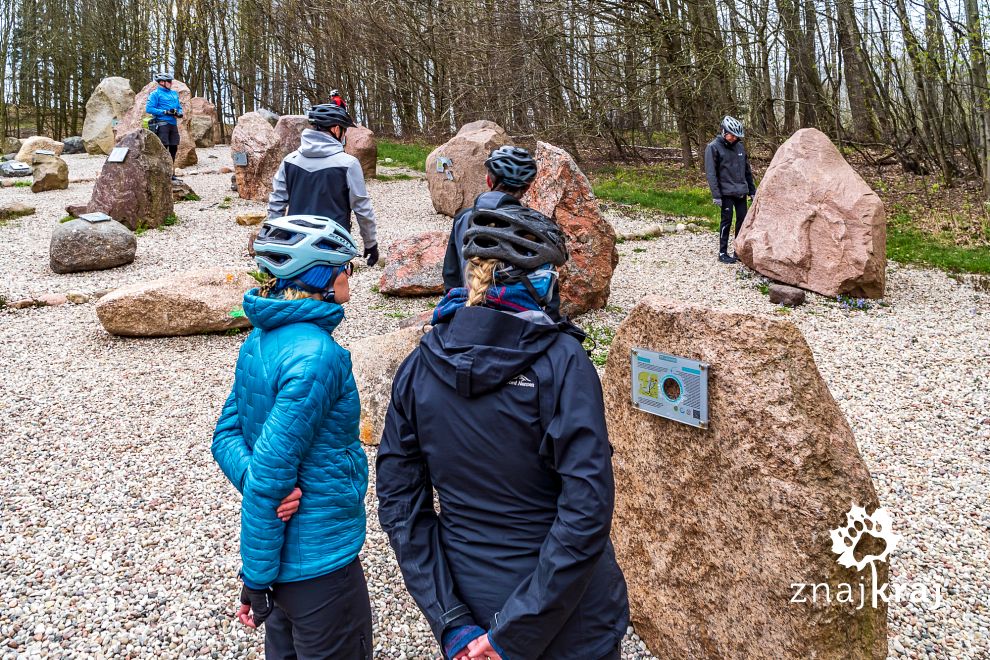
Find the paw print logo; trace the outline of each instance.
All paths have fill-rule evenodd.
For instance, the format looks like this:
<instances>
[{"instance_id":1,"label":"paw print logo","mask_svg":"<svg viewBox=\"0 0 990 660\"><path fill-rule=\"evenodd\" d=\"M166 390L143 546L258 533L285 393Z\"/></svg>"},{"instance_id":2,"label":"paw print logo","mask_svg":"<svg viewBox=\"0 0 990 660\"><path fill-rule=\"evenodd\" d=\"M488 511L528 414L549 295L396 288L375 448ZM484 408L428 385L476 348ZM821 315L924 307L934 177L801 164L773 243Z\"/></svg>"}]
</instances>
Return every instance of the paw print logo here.
<instances>
[{"instance_id":1,"label":"paw print logo","mask_svg":"<svg viewBox=\"0 0 990 660\"><path fill-rule=\"evenodd\" d=\"M892 551L900 540L901 536L893 533L890 515L885 508L879 507L871 515L867 515L865 508L854 505L848 513L846 525L830 530L832 541L832 551L839 555L838 563L845 567L854 568L858 571L877 561L886 561ZM857 560L857 549L861 543L869 547L866 551L860 550L861 558ZM878 549L882 543L882 550Z\"/></svg>"}]
</instances>

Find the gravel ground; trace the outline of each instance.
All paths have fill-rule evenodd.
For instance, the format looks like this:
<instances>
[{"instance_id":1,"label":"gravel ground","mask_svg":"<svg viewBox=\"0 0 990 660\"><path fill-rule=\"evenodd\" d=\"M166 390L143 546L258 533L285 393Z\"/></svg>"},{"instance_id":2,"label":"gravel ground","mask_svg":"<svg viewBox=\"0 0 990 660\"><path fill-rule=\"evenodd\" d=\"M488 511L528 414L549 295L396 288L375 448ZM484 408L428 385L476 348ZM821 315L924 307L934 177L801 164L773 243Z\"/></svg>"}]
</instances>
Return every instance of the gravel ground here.
<instances>
[{"instance_id":1,"label":"gravel ground","mask_svg":"<svg viewBox=\"0 0 990 660\"><path fill-rule=\"evenodd\" d=\"M238 497L214 465L208 449L213 425L230 385L240 337L218 336L126 341L108 336L97 322L92 304L0 311L0 363L5 367L0 423L0 657L261 657L261 635L235 627ZM879 493L903 538L892 560L894 583L919 582L941 587L944 602L938 610L922 604L895 604L890 609L891 656L980 658L990 656L990 570L987 565L990 519L985 503L990 481L990 339L990 298L935 271L890 266L886 306L852 312L813 294L807 306L788 313L771 305L742 267L715 263L714 235L683 233L622 245L609 308L578 319L604 339L641 296L649 293L770 315L784 314L801 328L832 391L850 421ZM207 173L230 163L227 148L199 149L203 173L185 179L204 200L177 204L178 225L138 236L138 257L131 266L98 273L56 276L48 270L48 239L66 204L86 202L103 158L70 155L70 190L34 195L24 188L0 188L0 204L20 200L38 207L38 214L0 226L0 294L8 299L73 290L89 293L190 268L251 265L244 250L249 229L234 224L236 211L262 205L233 198L228 209L218 208L229 192L229 175ZM374 601L378 658L435 658L429 629L402 587L397 568L374 514L375 499L369 492L369 537L362 555ZM403 235L450 226L448 221L432 213L424 181L369 182L383 246ZM357 270L341 343L395 329L403 317L427 309L435 299L393 300L373 292L381 268ZM635 230L648 221L609 214L620 233ZM637 638L624 642L624 658L651 658Z\"/></svg>"}]
</instances>

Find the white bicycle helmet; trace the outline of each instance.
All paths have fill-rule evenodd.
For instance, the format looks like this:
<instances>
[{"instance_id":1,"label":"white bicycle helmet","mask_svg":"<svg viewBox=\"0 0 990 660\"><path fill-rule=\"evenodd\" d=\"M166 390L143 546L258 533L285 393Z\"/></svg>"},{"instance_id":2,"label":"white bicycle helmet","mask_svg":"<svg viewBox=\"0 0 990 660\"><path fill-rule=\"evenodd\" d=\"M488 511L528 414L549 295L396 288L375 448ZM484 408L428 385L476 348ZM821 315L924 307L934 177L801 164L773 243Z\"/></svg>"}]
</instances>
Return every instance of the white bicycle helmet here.
<instances>
[{"instance_id":1,"label":"white bicycle helmet","mask_svg":"<svg viewBox=\"0 0 990 660\"><path fill-rule=\"evenodd\" d=\"M730 116L725 116L721 123L722 130L735 136L740 139L745 138L744 125L737 119Z\"/></svg>"},{"instance_id":2,"label":"white bicycle helmet","mask_svg":"<svg viewBox=\"0 0 990 660\"><path fill-rule=\"evenodd\" d=\"M359 254L355 240L344 228L330 218L312 215L291 215L265 221L254 243L255 260L260 270L280 279L288 279L296 277L314 265L343 266Z\"/></svg>"}]
</instances>

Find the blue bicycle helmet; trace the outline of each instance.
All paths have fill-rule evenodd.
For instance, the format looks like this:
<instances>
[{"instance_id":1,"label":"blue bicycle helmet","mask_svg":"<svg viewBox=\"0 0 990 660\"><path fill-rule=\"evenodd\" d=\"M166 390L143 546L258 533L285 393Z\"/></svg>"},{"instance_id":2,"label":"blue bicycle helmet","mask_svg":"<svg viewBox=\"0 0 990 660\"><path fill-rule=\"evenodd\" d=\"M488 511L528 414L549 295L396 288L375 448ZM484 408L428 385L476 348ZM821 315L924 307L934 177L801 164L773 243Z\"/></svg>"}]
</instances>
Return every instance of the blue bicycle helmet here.
<instances>
[{"instance_id":1,"label":"blue bicycle helmet","mask_svg":"<svg viewBox=\"0 0 990 660\"><path fill-rule=\"evenodd\" d=\"M312 215L291 215L265 221L254 243L255 260L261 271L280 279L292 279L314 266L321 265L334 267L345 265L359 254L355 239L342 227L330 218Z\"/></svg>"},{"instance_id":2,"label":"blue bicycle helmet","mask_svg":"<svg viewBox=\"0 0 990 660\"><path fill-rule=\"evenodd\" d=\"M537 166L535 161L526 149L512 146L504 146L492 151L485 164L492 176L499 182L514 188L521 188L532 183L537 174Z\"/></svg>"}]
</instances>

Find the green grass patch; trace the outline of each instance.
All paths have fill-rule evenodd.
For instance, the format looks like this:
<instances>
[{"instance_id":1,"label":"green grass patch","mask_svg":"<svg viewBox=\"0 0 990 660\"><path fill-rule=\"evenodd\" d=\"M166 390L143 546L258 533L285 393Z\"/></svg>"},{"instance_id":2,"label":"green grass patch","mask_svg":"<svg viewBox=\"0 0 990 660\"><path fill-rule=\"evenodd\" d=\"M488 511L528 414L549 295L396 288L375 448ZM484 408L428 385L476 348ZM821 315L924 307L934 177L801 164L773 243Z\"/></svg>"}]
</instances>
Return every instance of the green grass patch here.
<instances>
[{"instance_id":1,"label":"green grass patch","mask_svg":"<svg viewBox=\"0 0 990 660\"><path fill-rule=\"evenodd\" d=\"M583 329L587 335L584 345L585 350L591 351L591 358L593 363L597 366L601 367L605 365L607 360L609 351L615 335L615 329L604 325L589 325Z\"/></svg>"},{"instance_id":2,"label":"green grass patch","mask_svg":"<svg viewBox=\"0 0 990 660\"><path fill-rule=\"evenodd\" d=\"M17 188L21 188L30 187L33 185L33 181L18 181L13 184L13 187Z\"/></svg>"},{"instance_id":3,"label":"green grass patch","mask_svg":"<svg viewBox=\"0 0 990 660\"><path fill-rule=\"evenodd\" d=\"M191 192L181 197L179 201L201 201L202 198L197 194L195 192Z\"/></svg>"},{"instance_id":4,"label":"green grass patch","mask_svg":"<svg viewBox=\"0 0 990 660\"><path fill-rule=\"evenodd\" d=\"M404 167L425 173L426 159L435 147L424 143L404 143L387 140L378 140L378 160L383 163L387 158L392 160L387 166Z\"/></svg>"},{"instance_id":5,"label":"green grass patch","mask_svg":"<svg viewBox=\"0 0 990 660\"><path fill-rule=\"evenodd\" d=\"M397 181L402 181L413 180L415 177L402 173L392 175L378 174L374 177L377 180L386 182Z\"/></svg>"},{"instance_id":6,"label":"green grass patch","mask_svg":"<svg viewBox=\"0 0 990 660\"><path fill-rule=\"evenodd\" d=\"M147 232L148 228L144 222L140 222L134 232L135 236L140 236Z\"/></svg>"},{"instance_id":7,"label":"green grass patch","mask_svg":"<svg viewBox=\"0 0 990 660\"><path fill-rule=\"evenodd\" d=\"M398 319L403 319L407 318L411 316L411 314L403 311L393 311L387 312L385 314L386 317Z\"/></svg>"},{"instance_id":8,"label":"green grass patch","mask_svg":"<svg viewBox=\"0 0 990 660\"><path fill-rule=\"evenodd\" d=\"M76 218L70 215L69 215L62 217L59 221L60 225L71 221L75 219L77 219Z\"/></svg>"},{"instance_id":9,"label":"green grass patch","mask_svg":"<svg viewBox=\"0 0 990 660\"><path fill-rule=\"evenodd\" d=\"M371 291L375 293L379 293L379 285L377 284L375 284L371 286Z\"/></svg>"},{"instance_id":10,"label":"green grass patch","mask_svg":"<svg viewBox=\"0 0 990 660\"><path fill-rule=\"evenodd\" d=\"M709 191L705 188L686 185L670 186L670 172L659 168L636 168L615 167L600 171L594 178L593 187L596 197L624 204L630 204L658 210L667 215L676 217L695 218L701 220L700 224L713 229L717 229L720 213L719 208L714 205Z\"/></svg>"},{"instance_id":11,"label":"green grass patch","mask_svg":"<svg viewBox=\"0 0 990 660\"><path fill-rule=\"evenodd\" d=\"M159 227L159 229L166 227L170 227L178 224L179 220L176 214L173 212L167 216L163 221Z\"/></svg>"},{"instance_id":12,"label":"green grass patch","mask_svg":"<svg viewBox=\"0 0 990 660\"><path fill-rule=\"evenodd\" d=\"M914 264L934 267L951 272L990 273L990 249L977 247L962 247L952 244L947 237L925 233L915 228L909 215L902 211L889 219L887 230L887 255L890 260L906 264Z\"/></svg>"}]
</instances>

